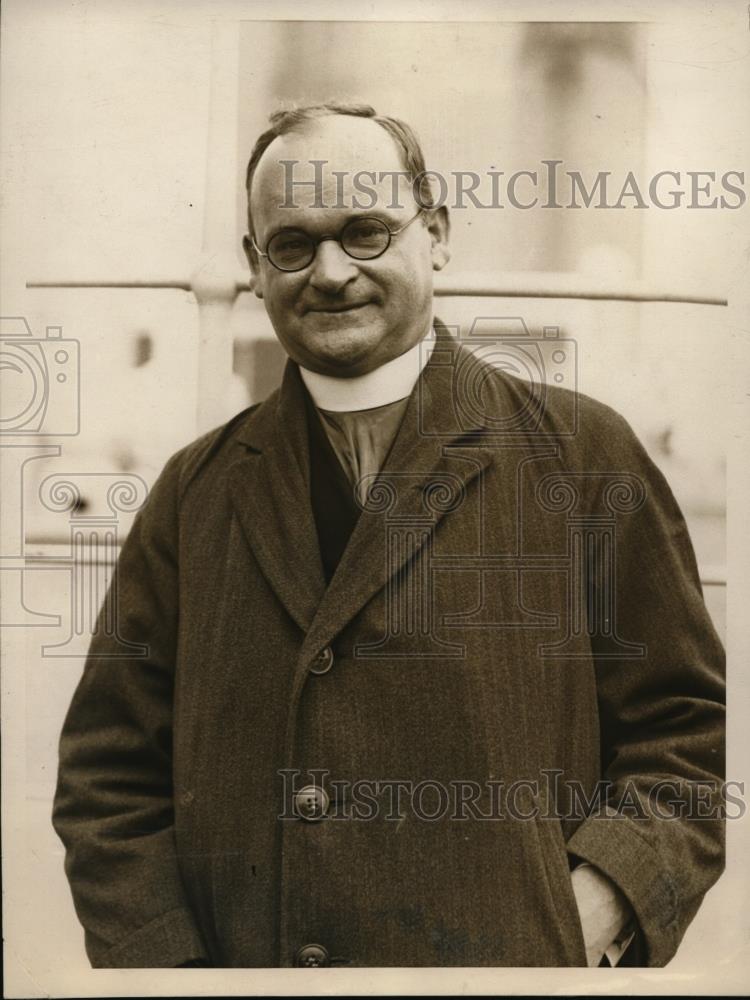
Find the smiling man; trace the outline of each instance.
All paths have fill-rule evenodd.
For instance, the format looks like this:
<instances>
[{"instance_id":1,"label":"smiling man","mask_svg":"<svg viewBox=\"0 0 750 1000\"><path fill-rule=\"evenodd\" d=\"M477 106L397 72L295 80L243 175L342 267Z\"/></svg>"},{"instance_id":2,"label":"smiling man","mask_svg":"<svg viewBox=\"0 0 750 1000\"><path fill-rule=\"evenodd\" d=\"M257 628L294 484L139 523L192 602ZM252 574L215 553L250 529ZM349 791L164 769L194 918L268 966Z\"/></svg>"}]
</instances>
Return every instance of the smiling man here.
<instances>
[{"instance_id":1,"label":"smiling man","mask_svg":"<svg viewBox=\"0 0 750 1000\"><path fill-rule=\"evenodd\" d=\"M124 545L116 573L120 634L149 648L143 659L114 660L108 631L98 631L64 727L54 823L67 848L66 868L94 966L401 966L666 964L723 864L723 653L704 606L690 540L671 491L623 420L606 407L565 388L532 387L468 350L433 315L433 274L448 262L448 218L420 183L424 160L411 128L370 108L324 105L277 113L255 146L248 166L249 231L244 243L258 295L290 360L275 394L171 458ZM499 337L498 351L555 360L564 348ZM298 175L290 190L290 164L314 167L312 184ZM374 180L367 205L355 179L365 171ZM409 180L394 199L393 176Z\"/></svg>"},{"instance_id":2,"label":"smiling man","mask_svg":"<svg viewBox=\"0 0 750 1000\"><path fill-rule=\"evenodd\" d=\"M260 142L248 168L250 233L245 239L245 250L254 273L256 294L263 298L278 338L292 360L304 369L338 378L353 378L367 373L398 357L423 340L432 325L432 274L448 262L446 210L424 212L407 185L394 193L393 176L405 173L404 155L391 134L370 118L329 114L276 137L266 149ZM374 209L353 209L362 200L354 181L364 164L380 182L372 185ZM290 193L288 164L323 162L319 183L297 178Z\"/></svg>"}]
</instances>

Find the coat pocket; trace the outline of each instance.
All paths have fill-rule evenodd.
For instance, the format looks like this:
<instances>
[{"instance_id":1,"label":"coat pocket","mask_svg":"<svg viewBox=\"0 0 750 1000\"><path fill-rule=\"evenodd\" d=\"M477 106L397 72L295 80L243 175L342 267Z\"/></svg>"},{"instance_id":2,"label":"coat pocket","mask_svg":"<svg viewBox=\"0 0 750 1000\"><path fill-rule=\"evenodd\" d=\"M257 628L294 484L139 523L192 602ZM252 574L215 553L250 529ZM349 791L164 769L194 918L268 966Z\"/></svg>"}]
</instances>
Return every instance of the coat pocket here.
<instances>
[{"instance_id":1,"label":"coat pocket","mask_svg":"<svg viewBox=\"0 0 750 1000\"><path fill-rule=\"evenodd\" d=\"M564 953L567 965L587 967L586 950L580 918L573 887L567 852L559 820L555 818L544 818L536 817L535 821L554 911L557 916L557 930Z\"/></svg>"}]
</instances>

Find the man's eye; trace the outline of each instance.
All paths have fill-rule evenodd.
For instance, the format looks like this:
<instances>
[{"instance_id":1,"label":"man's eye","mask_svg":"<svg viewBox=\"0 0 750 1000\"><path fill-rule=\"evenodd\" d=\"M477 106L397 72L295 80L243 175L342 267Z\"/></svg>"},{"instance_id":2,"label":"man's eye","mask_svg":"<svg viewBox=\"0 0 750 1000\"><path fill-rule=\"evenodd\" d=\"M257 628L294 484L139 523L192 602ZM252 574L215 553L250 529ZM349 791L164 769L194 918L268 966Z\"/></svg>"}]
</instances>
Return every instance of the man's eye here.
<instances>
[{"instance_id":1,"label":"man's eye","mask_svg":"<svg viewBox=\"0 0 750 1000\"><path fill-rule=\"evenodd\" d=\"M291 235L283 235L276 237L273 241L273 247L275 251L283 253L292 253L306 251L309 245L309 241L301 235L289 234Z\"/></svg>"},{"instance_id":2,"label":"man's eye","mask_svg":"<svg viewBox=\"0 0 750 1000\"><path fill-rule=\"evenodd\" d=\"M381 241L385 234L385 228L381 223L371 220L362 220L349 225L346 230L346 237L347 241L360 242L373 242Z\"/></svg>"}]
</instances>

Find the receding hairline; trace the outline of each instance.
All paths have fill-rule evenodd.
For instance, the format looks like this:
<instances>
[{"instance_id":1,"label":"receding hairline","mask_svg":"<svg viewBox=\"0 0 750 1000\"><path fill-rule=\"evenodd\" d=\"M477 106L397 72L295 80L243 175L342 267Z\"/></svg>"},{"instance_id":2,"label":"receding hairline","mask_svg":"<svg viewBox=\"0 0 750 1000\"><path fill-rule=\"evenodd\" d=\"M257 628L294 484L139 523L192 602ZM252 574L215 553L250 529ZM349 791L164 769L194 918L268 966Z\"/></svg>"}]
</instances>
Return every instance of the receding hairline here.
<instances>
[{"instance_id":1,"label":"receding hairline","mask_svg":"<svg viewBox=\"0 0 750 1000\"><path fill-rule=\"evenodd\" d=\"M252 192L258 185L258 171L266 172L269 168L277 167L285 161L281 159L274 159L277 151L283 156L279 147L275 151L273 147L278 144L283 147L285 140L316 134L316 127L321 125L321 131L317 134L322 134L326 127L321 123L335 119L341 120L347 117L354 121L353 116L337 115L330 115L301 121L292 128L274 137L262 152L257 161L250 179L251 185L247 191L249 209ZM397 164L400 169L409 172L409 166L403 149L390 133L371 119L362 118L358 120L364 123L372 122L373 126L378 126L379 132L390 140L390 148L395 154ZM328 167L336 167L333 159ZM314 162L306 159L305 164Z\"/></svg>"},{"instance_id":2,"label":"receding hairline","mask_svg":"<svg viewBox=\"0 0 750 1000\"><path fill-rule=\"evenodd\" d=\"M338 117L371 121L391 138L401 165L409 174L413 182L426 171L424 156L417 133L409 124L397 118L378 114L372 106L361 104L347 104L333 101L325 103L279 110L269 116L271 127L259 136L255 143L248 162L245 180L249 229L252 233L251 208L252 182L260 162L275 140L288 134L301 133L323 119ZM424 200L420 203L426 208L431 206L433 199L428 183L424 191Z\"/></svg>"},{"instance_id":3,"label":"receding hairline","mask_svg":"<svg viewBox=\"0 0 750 1000\"><path fill-rule=\"evenodd\" d=\"M369 134L385 136L390 142L390 147L396 152L401 168L409 169L405 151L389 131L373 119L350 116L340 114L303 120L273 138L263 150L254 165L254 170L250 180L252 181L260 164L266 160L266 154L273 149L277 142L324 133L328 127L327 123L346 121L359 123L354 126L356 131L360 123L365 126Z\"/></svg>"}]
</instances>

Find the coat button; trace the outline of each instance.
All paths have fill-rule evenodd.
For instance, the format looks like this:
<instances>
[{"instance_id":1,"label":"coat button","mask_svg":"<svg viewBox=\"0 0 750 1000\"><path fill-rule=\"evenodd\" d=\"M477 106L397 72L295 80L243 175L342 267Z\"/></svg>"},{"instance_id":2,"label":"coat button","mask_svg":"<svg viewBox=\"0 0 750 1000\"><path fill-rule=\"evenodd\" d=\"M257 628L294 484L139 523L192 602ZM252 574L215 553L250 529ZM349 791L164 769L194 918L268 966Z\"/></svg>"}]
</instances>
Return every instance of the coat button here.
<instances>
[{"instance_id":1,"label":"coat button","mask_svg":"<svg viewBox=\"0 0 750 1000\"><path fill-rule=\"evenodd\" d=\"M304 787L295 794L294 802L297 814L303 819L309 821L316 821L324 818L328 810L330 802L329 796L322 787L313 785Z\"/></svg>"},{"instance_id":2,"label":"coat button","mask_svg":"<svg viewBox=\"0 0 750 1000\"><path fill-rule=\"evenodd\" d=\"M310 672L317 675L321 675L327 673L331 668L333 664L334 658L333 652L330 646L327 646L318 653L311 663L309 668Z\"/></svg>"},{"instance_id":3,"label":"coat button","mask_svg":"<svg viewBox=\"0 0 750 1000\"><path fill-rule=\"evenodd\" d=\"M323 946L316 944L309 944L299 949L295 957L295 965L298 967L305 967L309 968L320 967L326 967L330 965L329 956L327 950Z\"/></svg>"}]
</instances>

